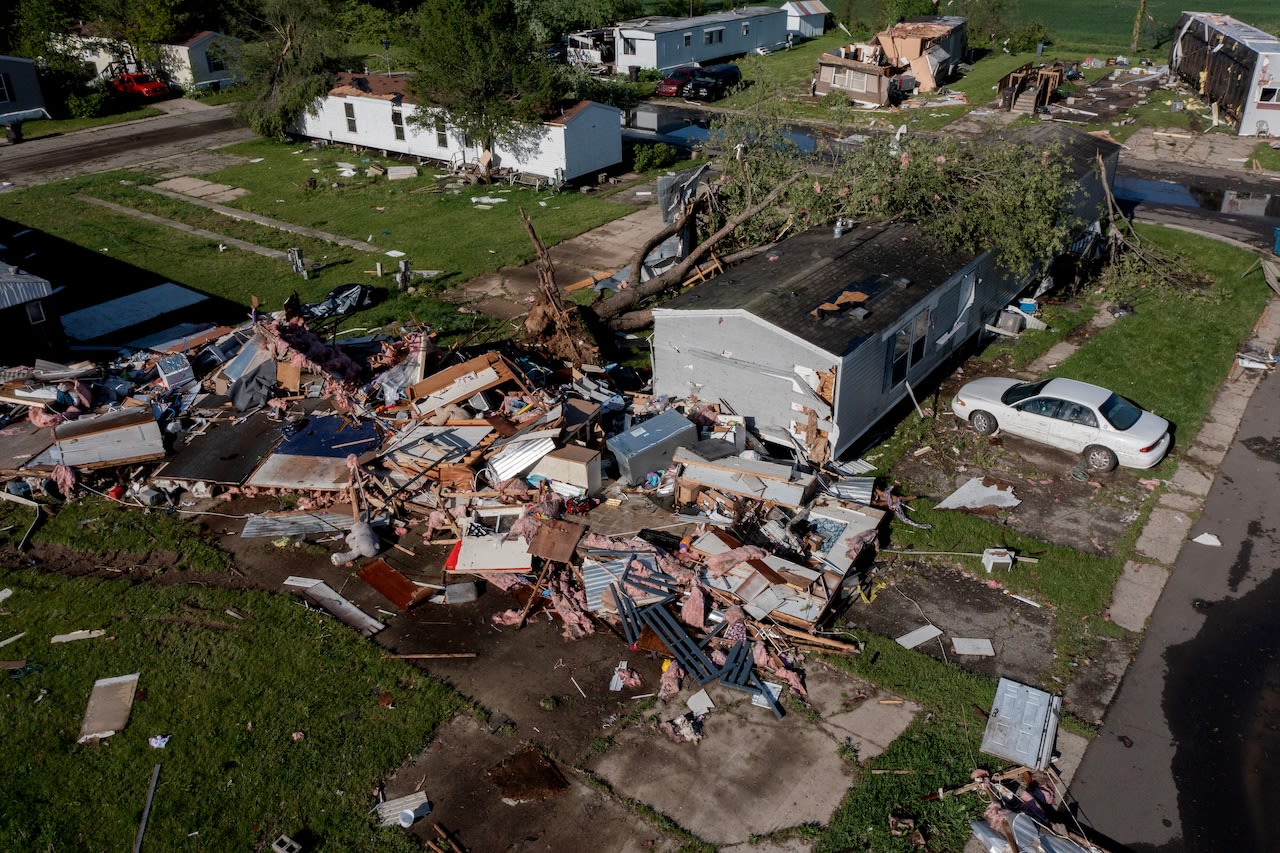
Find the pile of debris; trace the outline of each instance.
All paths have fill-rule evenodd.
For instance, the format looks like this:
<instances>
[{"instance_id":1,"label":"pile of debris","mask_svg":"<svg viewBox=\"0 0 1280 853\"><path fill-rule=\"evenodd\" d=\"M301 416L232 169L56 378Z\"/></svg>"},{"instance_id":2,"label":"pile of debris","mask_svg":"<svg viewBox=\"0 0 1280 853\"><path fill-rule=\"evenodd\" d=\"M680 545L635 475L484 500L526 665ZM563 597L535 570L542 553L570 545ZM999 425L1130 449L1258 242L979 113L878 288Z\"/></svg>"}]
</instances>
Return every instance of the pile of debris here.
<instances>
[{"instance_id":1,"label":"pile of debris","mask_svg":"<svg viewBox=\"0 0 1280 853\"><path fill-rule=\"evenodd\" d=\"M107 364L42 362L3 372L6 492L66 499L85 489L129 505L184 505L196 512L241 496L292 495L295 510L250 516L241 535L279 537L338 532L349 550L332 555L335 564L360 562L358 575L403 611L427 599L452 603L477 585L449 581L464 575L509 593L519 606L494 615L497 623L520 626L540 610L560 620L569 640L607 628L639 650L669 658L659 695L673 695L683 677L742 690L779 715L781 685L804 697L799 661L805 651L852 653L859 649L820 630L859 587L859 574L871 564L887 517L875 479L801 458L774 459L741 416L705 402L659 399L624 387L627 371L579 365L543 366L514 351L442 352L427 329L336 344L312 332L302 314L292 312L204 333L160 350L128 353ZM378 557L384 543L375 526L406 536L416 526L426 545L450 546L436 584L413 581ZM384 626L320 582L294 577L287 584L369 637ZM656 505L674 521L660 530L596 527L598 519ZM351 513L324 511L338 503L350 505Z\"/></svg>"}]
</instances>

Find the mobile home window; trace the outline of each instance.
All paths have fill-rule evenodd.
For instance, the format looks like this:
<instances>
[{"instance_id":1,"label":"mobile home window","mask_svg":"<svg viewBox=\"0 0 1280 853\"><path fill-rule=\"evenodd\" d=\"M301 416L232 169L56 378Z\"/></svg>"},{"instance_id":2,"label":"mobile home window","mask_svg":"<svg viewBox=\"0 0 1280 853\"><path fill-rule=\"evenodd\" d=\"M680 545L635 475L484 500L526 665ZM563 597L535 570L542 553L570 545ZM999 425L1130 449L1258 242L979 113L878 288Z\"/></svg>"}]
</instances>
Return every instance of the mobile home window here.
<instances>
[{"instance_id":1,"label":"mobile home window","mask_svg":"<svg viewBox=\"0 0 1280 853\"><path fill-rule=\"evenodd\" d=\"M636 40L633 38L623 38L623 51L624 55L636 55Z\"/></svg>"},{"instance_id":2,"label":"mobile home window","mask_svg":"<svg viewBox=\"0 0 1280 853\"><path fill-rule=\"evenodd\" d=\"M716 28L703 31L703 35L704 41L704 45L713 45L723 43L724 28Z\"/></svg>"},{"instance_id":3,"label":"mobile home window","mask_svg":"<svg viewBox=\"0 0 1280 853\"><path fill-rule=\"evenodd\" d=\"M683 46L687 48L691 47L692 41L692 33L683 33Z\"/></svg>"},{"instance_id":4,"label":"mobile home window","mask_svg":"<svg viewBox=\"0 0 1280 853\"><path fill-rule=\"evenodd\" d=\"M1280 89L1276 88L1265 88L1260 91L1259 102L1274 103L1280 102L1280 98L1278 98L1278 94L1280 94Z\"/></svg>"},{"instance_id":5,"label":"mobile home window","mask_svg":"<svg viewBox=\"0 0 1280 853\"><path fill-rule=\"evenodd\" d=\"M750 24L744 21L741 26L741 36L745 37L749 36L750 32Z\"/></svg>"},{"instance_id":6,"label":"mobile home window","mask_svg":"<svg viewBox=\"0 0 1280 853\"><path fill-rule=\"evenodd\" d=\"M357 132L357 126L354 108L354 104L347 102L344 106L347 128L349 132L353 133Z\"/></svg>"},{"instance_id":7,"label":"mobile home window","mask_svg":"<svg viewBox=\"0 0 1280 853\"><path fill-rule=\"evenodd\" d=\"M434 125L436 139L436 143L439 148L447 148L448 146L446 123L443 115L437 114Z\"/></svg>"},{"instance_id":8,"label":"mobile home window","mask_svg":"<svg viewBox=\"0 0 1280 853\"><path fill-rule=\"evenodd\" d=\"M41 301L33 301L26 303L26 309L29 322L32 326L45 322L46 318Z\"/></svg>"},{"instance_id":9,"label":"mobile home window","mask_svg":"<svg viewBox=\"0 0 1280 853\"><path fill-rule=\"evenodd\" d=\"M394 129L395 139L403 141L405 138L405 130L402 112L399 110L392 110L391 118Z\"/></svg>"},{"instance_id":10,"label":"mobile home window","mask_svg":"<svg viewBox=\"0 0 1280 853\"><path fill-rule=\"evenodd\" d=\"M886 375L886 389L895 387L905 381L912 366L923 361L927 352L927 344L932 324L931 311L925 310L919 314L909 323L894 334L889 342L889 363Z\"/></svg>"},{"instance_id":11,"label":"mobile home window","mask_svg":"<svg viewBox=\"0 0 1280 853\"><path fill-rule=\"evenodd\" d=\"M206 52L206 61L208 72L217 72L225 70L225 63L221 58L213 53Z\"/></svg>"}]
</instances>

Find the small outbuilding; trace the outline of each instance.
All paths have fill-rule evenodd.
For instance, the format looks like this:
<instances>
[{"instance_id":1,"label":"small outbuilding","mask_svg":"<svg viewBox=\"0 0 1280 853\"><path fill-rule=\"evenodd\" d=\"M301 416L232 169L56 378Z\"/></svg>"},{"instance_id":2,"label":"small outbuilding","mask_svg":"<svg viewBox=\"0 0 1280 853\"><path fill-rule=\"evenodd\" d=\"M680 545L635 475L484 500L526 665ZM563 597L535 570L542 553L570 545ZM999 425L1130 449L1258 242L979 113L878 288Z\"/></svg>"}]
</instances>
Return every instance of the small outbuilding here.
<instances>
[{"instance_id":1,"label":"small outbuilding","mask_svg":"<svg viewBox=\"0 0 1280 853\"><path fill-rule=\"evenodd\" d=\"M797 38L814 38L824 34L831 11L819 0L789 0L780 7L787 12L787 32Z\"/></svg>"},{"instance_id":2,"label":"small outbuilding","mask_svg":"<svg viewBox=\"0 0 1280 853\"><path fill-rule=\"evenodd\" d=\"M1239 136L1263 136L1280 135L1280 38L1224 14L1193 12L1184 12L1176 29L1170 55L1170 70L1216 110L1217 117L1236 127Z\"/></svg>"}]
</instances>

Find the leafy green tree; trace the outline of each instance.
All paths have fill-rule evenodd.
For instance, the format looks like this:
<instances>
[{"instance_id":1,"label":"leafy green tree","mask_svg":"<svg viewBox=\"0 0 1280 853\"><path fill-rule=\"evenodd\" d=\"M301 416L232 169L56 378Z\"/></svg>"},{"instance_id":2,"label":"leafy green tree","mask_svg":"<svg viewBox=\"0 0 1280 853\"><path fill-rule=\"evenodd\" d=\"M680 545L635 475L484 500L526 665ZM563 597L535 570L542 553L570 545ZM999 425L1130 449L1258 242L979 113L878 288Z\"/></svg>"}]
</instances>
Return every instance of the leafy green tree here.
<instances>
[{"instance_id":1,"label":"leafy green tree","mask_svg":"<svg viewBox=\"0 0 1280 853\"><path fill-rule=\"evenodd\" d=\"M426 0L416 13L414 34L409 47L414 74L410 86L421 104L439 106L448 112L450 124L488 149L500 142L518 148L528 141L530 128L538 124L555 99L555 76L526 14L522 14L513 0ZM419 111L412 120L427 125L435 122L432 114Z\"/></svg>"},{"instance_id":2,"label":"leafy green tree","mask_svg":"<svg viewBox=\"0 0 1280 853\"><path fill-rule=\"evenodd\" d=\"M158 63L163 57L161 45L172 41L179 24L182 0L91 0L85 11L101 36L117 41L132 54L135 61Z\"/></svg>"},{"instance_id":3,"label":"leafy green tree","mask_svg":"<svg viewBox=\"0 0 1280 853\"><path fill-rule=\"evenodd\" d=\"M529 20L535 39L545 45L557 44L568 32L607 26L620 21L639 17L643 12L641 0L516 0L515 5L518 13Z\"/></svg>"},{"instance_id":4,"label":"leafy green tree","mask_svg":"<svg viewBox=\"0 0 1280 853\"><path fill-rule=\"evenodd\" d=\"M266 137L279 137L287 133L295 121L307 111L311 111L331 86L340 44L331 7L306 0L259 0L258 6L242 8L242 28L249 34L241 51L237 68L251 95L239 104L239 113L254 131Z\"/></svg>"}]
</instances>

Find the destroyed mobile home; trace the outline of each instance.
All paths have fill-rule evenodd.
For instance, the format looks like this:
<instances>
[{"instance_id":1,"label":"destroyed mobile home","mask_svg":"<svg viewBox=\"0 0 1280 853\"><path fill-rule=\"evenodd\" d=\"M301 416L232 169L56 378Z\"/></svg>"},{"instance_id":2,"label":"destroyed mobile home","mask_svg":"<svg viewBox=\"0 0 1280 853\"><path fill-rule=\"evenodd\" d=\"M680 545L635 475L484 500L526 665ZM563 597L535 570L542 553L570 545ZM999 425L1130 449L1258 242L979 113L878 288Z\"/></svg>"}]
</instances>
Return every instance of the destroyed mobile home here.
<instances>
[{"instance_id":1,"label":"destroyed mobile home","mask_svg":"<svg viewBox=\"0 0 1280 853\"><path fill-rule=\"evenodd\" d=\"M858 572L872 561L887 515L873 504L874 481L812 467L808 459L770 459L744 418L704 403L622 394L600 368L569 368L559 383L497 351L445 356L426 332L335 347L316 336L298 314L266 318L167 352L138 353L108 365L38 363L8 370L0 398L9 408L3 467L10 495L42 492L56 500L95 491L130 506L195 505L263 495L294 495L296 510L249 516L241 537L327 536L345 539L345 550L331 555L403 612L428 599L452 602L477 579L511 594L517 606L494 615L495 624L519 626L542 611L561 622L567 640L610 629L633 648L671 659L658 695L672 696L683 678L742 690L781 716L780 684L804 696L797 651L857 651L819 632L855 590ZM651 529L616 538L592 530L591 509L653 498L672 512L687 534L680 539ZM420 584L379 558L387 528L404 529L425 528L424 543L450 546L446 558L422 569L438 573L439 584ZM322 582L294 576L285 585L367 637L384 625Z\"/></svg>"}]
</instances>

